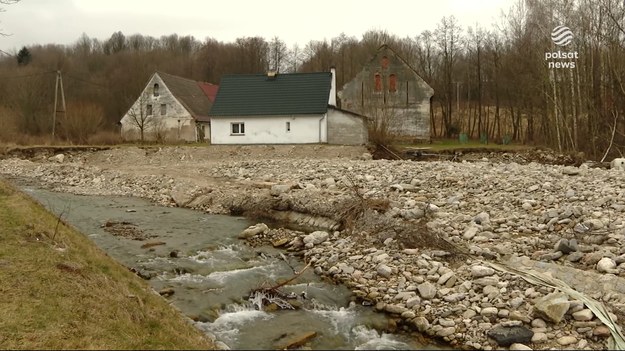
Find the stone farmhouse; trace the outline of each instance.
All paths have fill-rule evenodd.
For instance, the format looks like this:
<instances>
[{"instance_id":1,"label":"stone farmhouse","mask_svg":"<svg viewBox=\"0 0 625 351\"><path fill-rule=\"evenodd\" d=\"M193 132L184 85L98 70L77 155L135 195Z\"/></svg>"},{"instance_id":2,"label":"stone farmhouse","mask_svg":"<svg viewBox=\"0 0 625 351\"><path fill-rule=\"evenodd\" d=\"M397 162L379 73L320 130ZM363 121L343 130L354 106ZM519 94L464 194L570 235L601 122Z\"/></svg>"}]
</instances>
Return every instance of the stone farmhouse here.
<instances>
[{"instance_id":1,"label":"stone farmhouse","mask_svg":"<svg viewBox=\"0 0 625 351\"><path fill-rule=\"evenodd\" d=\"M143 136L143 140L181 140L193 142L198 141L208 141L210 121L208 113L214 101L219 87L211 83L199 82L157 71L150 78L140 95L120 121L122 137L126 140L139 140Z\"/></svg>"},{"instance_id":2,"label":"stone farmhouse","mask_svg":"<svg viewBox=\"0 0 625 351\"><path fill-rule=\"evenodd\" d=\"M370 117L370 123L384 123L389 131L401 138L413 140L430 141L430 117L431 101L434 91L417 73L406 61L387 45L382 45L373 57L353 79L345 84L338 94L341 108Z\"/></svg>"}]
</instances>

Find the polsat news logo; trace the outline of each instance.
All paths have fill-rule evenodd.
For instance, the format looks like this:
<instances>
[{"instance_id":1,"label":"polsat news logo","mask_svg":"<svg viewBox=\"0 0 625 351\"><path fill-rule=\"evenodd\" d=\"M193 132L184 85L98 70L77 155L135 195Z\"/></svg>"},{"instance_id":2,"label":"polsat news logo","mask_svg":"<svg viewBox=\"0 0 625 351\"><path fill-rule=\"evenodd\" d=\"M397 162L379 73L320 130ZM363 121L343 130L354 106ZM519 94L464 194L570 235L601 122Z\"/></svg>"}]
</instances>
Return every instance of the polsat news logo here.
<instances>
[{"instance_id":1,"label":"polsat news logo","mask_svg":"<svg viewBox=\"0 0 625 351\"><path fill-rule=\"evenodd\" d=\"M559 50L551 52L545 52L545 60L548 61L548 68L569 68L571 69L576 67L576 59L578 59L578 51L566 51ZM554 28L551 33L551 38L554 44L559 47L566 47L573 41L573 33L568 27L561 25Z\"/></svg>"}]
</instances>

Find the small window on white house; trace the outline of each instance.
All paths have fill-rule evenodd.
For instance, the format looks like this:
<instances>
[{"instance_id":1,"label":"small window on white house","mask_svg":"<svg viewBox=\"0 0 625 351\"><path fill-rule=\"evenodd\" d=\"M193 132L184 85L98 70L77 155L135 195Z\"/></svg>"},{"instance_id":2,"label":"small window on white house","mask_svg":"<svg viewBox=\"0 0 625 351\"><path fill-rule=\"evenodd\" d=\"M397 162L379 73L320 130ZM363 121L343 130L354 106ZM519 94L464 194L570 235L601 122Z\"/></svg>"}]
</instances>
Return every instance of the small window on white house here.
<instances>
[{"instance_id":1,"label":"small window on white house","mask_svg":"<svg viewBox=\"0 0 625 351\"><path fill-rule=\"evenodd\" d=\"M160 107L160 112L161 116L163 116L167 114L167 105L165 104L161 104Z\"/></svg>"},{"instance_id":2,"label":"small window on white house","mask_svg":"<svg viewBox=\"0 0 625 351\"><path fill-rule=\"evenodd\" d=\"M286 131L289 132L291 131L291 126L290 122L287 121L286 124Z\"/></svg>"},{"instance_id":3,"label":"small window on white house","mask_svg":"<svg viewBox=\"0 0 625 351\"><path fill-rule=\"evenodd\" d=\"M149 116L153 114L153 109L151 104L148 104L146 107L146 114Z\"/></svg>"},{"instance_id":4,"label":"small window on white house","mask_svg":"<svg viewBox=\"0 0 625 351\"><path fill-rule=\"evenodd\" d=\"M159 86L156 82L153 87L153 96L159 96Z\"/></svg>"},{"instance_id":5,"label":"small window on white house","mask_svg":"<svg viewBox=\"0 0 625 351\"><path fill-rule=\"evenodd\" d=\"M231 123L231 135L244 135L245 133L245 124L240 122L236 123Z\"/></svg>"}]
</instances>

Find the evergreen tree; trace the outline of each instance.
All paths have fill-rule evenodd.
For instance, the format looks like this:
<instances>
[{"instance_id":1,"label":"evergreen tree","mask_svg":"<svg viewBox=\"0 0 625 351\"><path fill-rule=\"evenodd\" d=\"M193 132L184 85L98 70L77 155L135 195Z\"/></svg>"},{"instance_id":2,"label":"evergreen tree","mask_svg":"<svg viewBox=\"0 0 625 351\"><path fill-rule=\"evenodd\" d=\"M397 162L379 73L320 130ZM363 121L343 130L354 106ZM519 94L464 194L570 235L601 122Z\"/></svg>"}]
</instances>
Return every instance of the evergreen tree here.
<instances>
[{"instance_id":1,"label":"evergreen tree","mask_svg":"<svg viewBox=\"0 0 625 351\"><path fill-rule=\"evenodd\" d=\"M32 58L30 51L25 47L24 47L18 52L17 57L17 62L20 66L29 64Z\"/></svg>"}]
</instances>

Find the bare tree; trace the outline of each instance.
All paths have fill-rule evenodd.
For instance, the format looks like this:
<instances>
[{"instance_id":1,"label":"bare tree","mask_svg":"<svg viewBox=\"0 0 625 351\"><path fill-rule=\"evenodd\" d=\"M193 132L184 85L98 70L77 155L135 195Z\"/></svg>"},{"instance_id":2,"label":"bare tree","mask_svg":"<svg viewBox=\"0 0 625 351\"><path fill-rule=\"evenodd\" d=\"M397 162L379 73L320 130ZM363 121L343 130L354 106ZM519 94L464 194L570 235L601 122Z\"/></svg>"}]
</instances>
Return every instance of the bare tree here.
<instances>
[{"instance_id":1,"label":"bare tree","mask_svg":"<svg viewBox=\"0 0 625 351\"><path fill-rule=\"evenodd\" d=\"M0 0L0 5L10 5L18 3L21 0ZM1 27L0 30L0 36L6 36L10 34L5 33ZM0 7L0 12L4 12L7 11L3 8L5 7Z\"/></svg>"},{"instance_id":2,"label":"bare tree","mask_svg":"<svg viewBox=\"0 0 625 351\"><path fill-rule=\"evenodd\" d=\"M285 71L287 66L287 61L288 49L285 43L276 35L269 43L269 48L268 52L269 56L268 59L269 69L278 72Z\"/></svg>"},{"instance_id":3,"label":"bare tree","mask_svg":"<svg viewBox=\"0 0 625 351\"><path fill-rule=\"evenodd\" d=\"M147 131L149 131L156 122L156 118L154 116L154 106L150 104L150 97L148 91L144 91L136 101L130 108L127 113L127 123L134 129L139 129L140 137L141 142L145 141L145 135Z\"/></svg>"}]
</instances>

